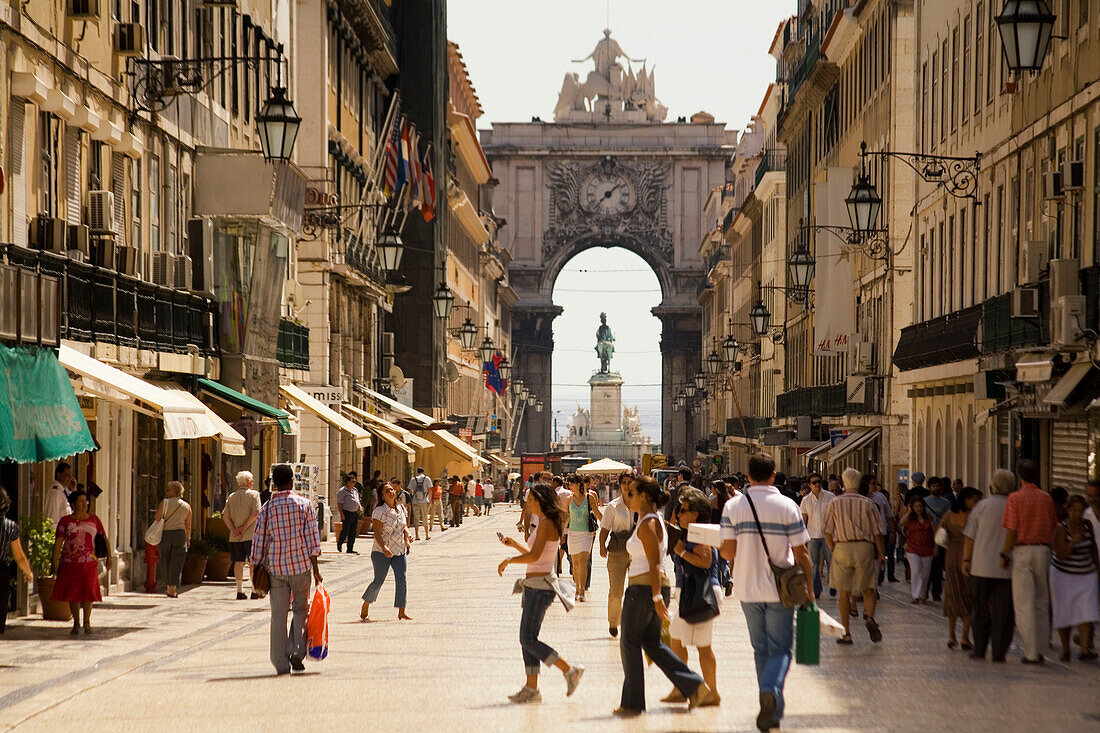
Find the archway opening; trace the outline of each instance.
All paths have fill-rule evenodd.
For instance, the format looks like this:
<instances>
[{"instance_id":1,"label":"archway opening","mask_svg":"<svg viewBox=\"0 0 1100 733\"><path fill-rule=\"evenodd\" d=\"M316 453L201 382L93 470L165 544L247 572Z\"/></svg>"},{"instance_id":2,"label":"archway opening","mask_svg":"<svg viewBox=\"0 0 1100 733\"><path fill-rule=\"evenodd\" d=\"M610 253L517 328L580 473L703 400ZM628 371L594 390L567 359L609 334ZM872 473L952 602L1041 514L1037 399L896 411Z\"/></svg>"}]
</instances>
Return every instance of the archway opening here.
<instances>
[{"instance_id":1,"label":"archway opening","mask_svg":"<svg viewBox=\"0 0 1100 733\"><path fill-rule=\"evenodd\" d=\"M653 269L639 255L620 247L596 247L580 252L568 260L555 279L552 293L553 303L564 308L553 324L554 348L552 366L553 395L551 436L556 444L565 441L578 405L591 411L589 378L601 367L595 349L600 313L605 313L615 339L615 350L609 368L622 376L622 407L630 409L637 408L641 432L655 445L661 442L662 408L662 359L660 350L661 322L650 311L662 301L661 285ZM591 455L594 460L605 456Z\"/></svg>"}]
</instances>

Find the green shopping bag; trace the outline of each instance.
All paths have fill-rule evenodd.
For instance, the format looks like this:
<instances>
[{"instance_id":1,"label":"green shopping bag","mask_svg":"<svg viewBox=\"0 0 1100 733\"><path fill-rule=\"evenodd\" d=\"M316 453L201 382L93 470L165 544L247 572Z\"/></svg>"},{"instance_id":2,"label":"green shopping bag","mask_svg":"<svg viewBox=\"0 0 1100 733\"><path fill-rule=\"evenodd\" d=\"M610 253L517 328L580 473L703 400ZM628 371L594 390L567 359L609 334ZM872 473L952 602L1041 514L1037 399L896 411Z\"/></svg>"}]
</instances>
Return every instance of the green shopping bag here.
<instances>
[{"instance_id":1,"label":"green shopping bag","mask_svg":"<svg viewBox=\"0 0 1100 733\"><path fill-rule=\"evenodd\" d=\"M820 617L818 608L815 603L811 603L798 609L796 616L796 650L795 659L798 664L809 665L818 665L820 657Z\"/></svg>"}]
</instances>

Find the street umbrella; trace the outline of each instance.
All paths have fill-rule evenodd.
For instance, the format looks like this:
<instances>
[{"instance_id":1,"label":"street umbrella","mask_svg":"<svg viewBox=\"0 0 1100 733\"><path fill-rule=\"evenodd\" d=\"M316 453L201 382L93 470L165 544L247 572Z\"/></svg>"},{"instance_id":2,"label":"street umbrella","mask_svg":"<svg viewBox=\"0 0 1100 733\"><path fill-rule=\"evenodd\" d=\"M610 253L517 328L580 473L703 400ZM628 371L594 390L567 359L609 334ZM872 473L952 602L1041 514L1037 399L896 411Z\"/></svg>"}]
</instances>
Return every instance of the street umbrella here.
<instances>
[{"instance_id":1,"label":"street umbrella","mask_svg":"<svg viewBox=\"0 0 1100 733\"><path fill-rule=\"evenodd\" d=\"M577 474L601 474L618 473L634 470L629 466L609 458L605 458L598 461L588 464L577 469Z\"/></svg>"}]
</instances>

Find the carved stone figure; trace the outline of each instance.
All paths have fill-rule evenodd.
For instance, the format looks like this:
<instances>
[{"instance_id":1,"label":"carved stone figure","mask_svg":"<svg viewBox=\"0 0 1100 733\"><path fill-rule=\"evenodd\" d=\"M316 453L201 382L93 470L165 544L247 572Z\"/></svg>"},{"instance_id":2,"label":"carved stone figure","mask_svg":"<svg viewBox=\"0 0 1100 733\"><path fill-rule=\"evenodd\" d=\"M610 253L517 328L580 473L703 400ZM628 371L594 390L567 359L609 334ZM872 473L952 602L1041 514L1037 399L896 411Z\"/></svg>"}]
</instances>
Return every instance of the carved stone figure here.
<instances>
[{"instance_id":1,"label":"carved stone figure","mask_svg":"<svg viewBox=\"0 0 1100 733\"><path fill-rule=\"evenodd\" d=\"M633 439L641 439L641 424L638 406L633 408L628 407L624 408L623 423L623 429L628 438Z\"/></svg>"},{"instance_id":2,"label":"carved stone figure","mask_svg":"<svg viewBox=\"0 0 1100 733\"><path fill-rule=\"evenodd\" d=\"M578 73L570 72L565 75L555 110L555 122L592 121L601 117L610 120L629 119L633 121L663 122L668 111L655 97L652 72L647 74L644 67L636 77L629 63L644 63L645 59L631 59L611 36L611 30L604 30L604 36L589 55L573 63L583 63L592 59L595 68L582 81ZM618 59L626 59L627 65L625 69ZM631 117L627 112L643 112Z\"/></svg>"},{"instance_id":3,"label":"carved stone figure","mask_svg":"<svg viewBox=\"0 0 1100 733\"><path fill-rule=\"evenodd\" d=\"M606 313L600 313L601 324L597 331L596 335L597 343L595 349L600 360L600 373L603 374L609 373L609 369L610 361L614 352L614 337L611 330L606 321L607 319Z\"/></svg>"},{"instance_id":4,"label":"carved stone figure","mask_svg":"<svg viewBox=\"0 0 1100 733\"><path fill-rule=\"evenodd\" d=\"M587 434L590 423L590 415L589 411L578 405L577 409L572 416L572 423L570 433L572 436L582 437Z\"/></svg>"}]
</instances>

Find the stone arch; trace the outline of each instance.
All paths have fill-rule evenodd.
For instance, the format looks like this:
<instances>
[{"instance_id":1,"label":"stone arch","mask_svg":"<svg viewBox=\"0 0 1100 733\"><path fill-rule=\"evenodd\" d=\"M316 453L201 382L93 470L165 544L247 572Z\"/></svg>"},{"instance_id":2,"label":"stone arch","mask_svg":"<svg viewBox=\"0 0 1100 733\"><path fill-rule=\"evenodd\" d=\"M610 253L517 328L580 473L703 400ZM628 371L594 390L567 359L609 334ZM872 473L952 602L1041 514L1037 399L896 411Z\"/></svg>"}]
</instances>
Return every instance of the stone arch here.
<instances>
[{"instance_id":1,"label":"stone arch","mask_svg":"<svg viewBox=\"0 0 1100 733\"><path fill-rule=\"evenodd\" d=\"M933 459L937 459L943 455L944 442L943 429L943 425L941 420L938 416L935 423L934 432ZM935 473L929 475L938 475L942 472L938 464L930 464L929 469Z\"/></svg>"},{"instance_id":2,"label":"stone arch","mask_svg":"<svg viewBox=\"0 0 1100 733\"><path fill-rule=\"evenodd\" d=\"M915 460L913 462L913 471L923 470L921 468L925 463L924 459L927 439L926 432L926 424L923 417L918 417L915 432L915 443L913 455Z\"/></svg>"},{"instance_id":3,"label":"stone arch","mask_svg":"<svg viewBox=\"0 0 1100 733\"><path fill-rule=\"evenodd\" d=\"M952 470L953 474L952 478L960 478L965 482L971 481L967 473L967 441L965 440L963 422L960 416L956 421L954 434L955 460Z\"/></svg>"},{"instance_id":4,"label":"stone arch","mask_svg":"<svg viewBox=\"0 0 1100 733\"><path fill-rule=\"evenodd\" d=\"M671 263L666 258L663 253L629 235L617 232L599 232L584 235L559 248L543 263L542 276L538 286L539 294L549 302L558 276L567 263L576 256L587 250L599 247L625 249L639 256L652 269L660 284L663 299L668 300L674 296L676 292Z\"/></svg>"}]
</instances>

